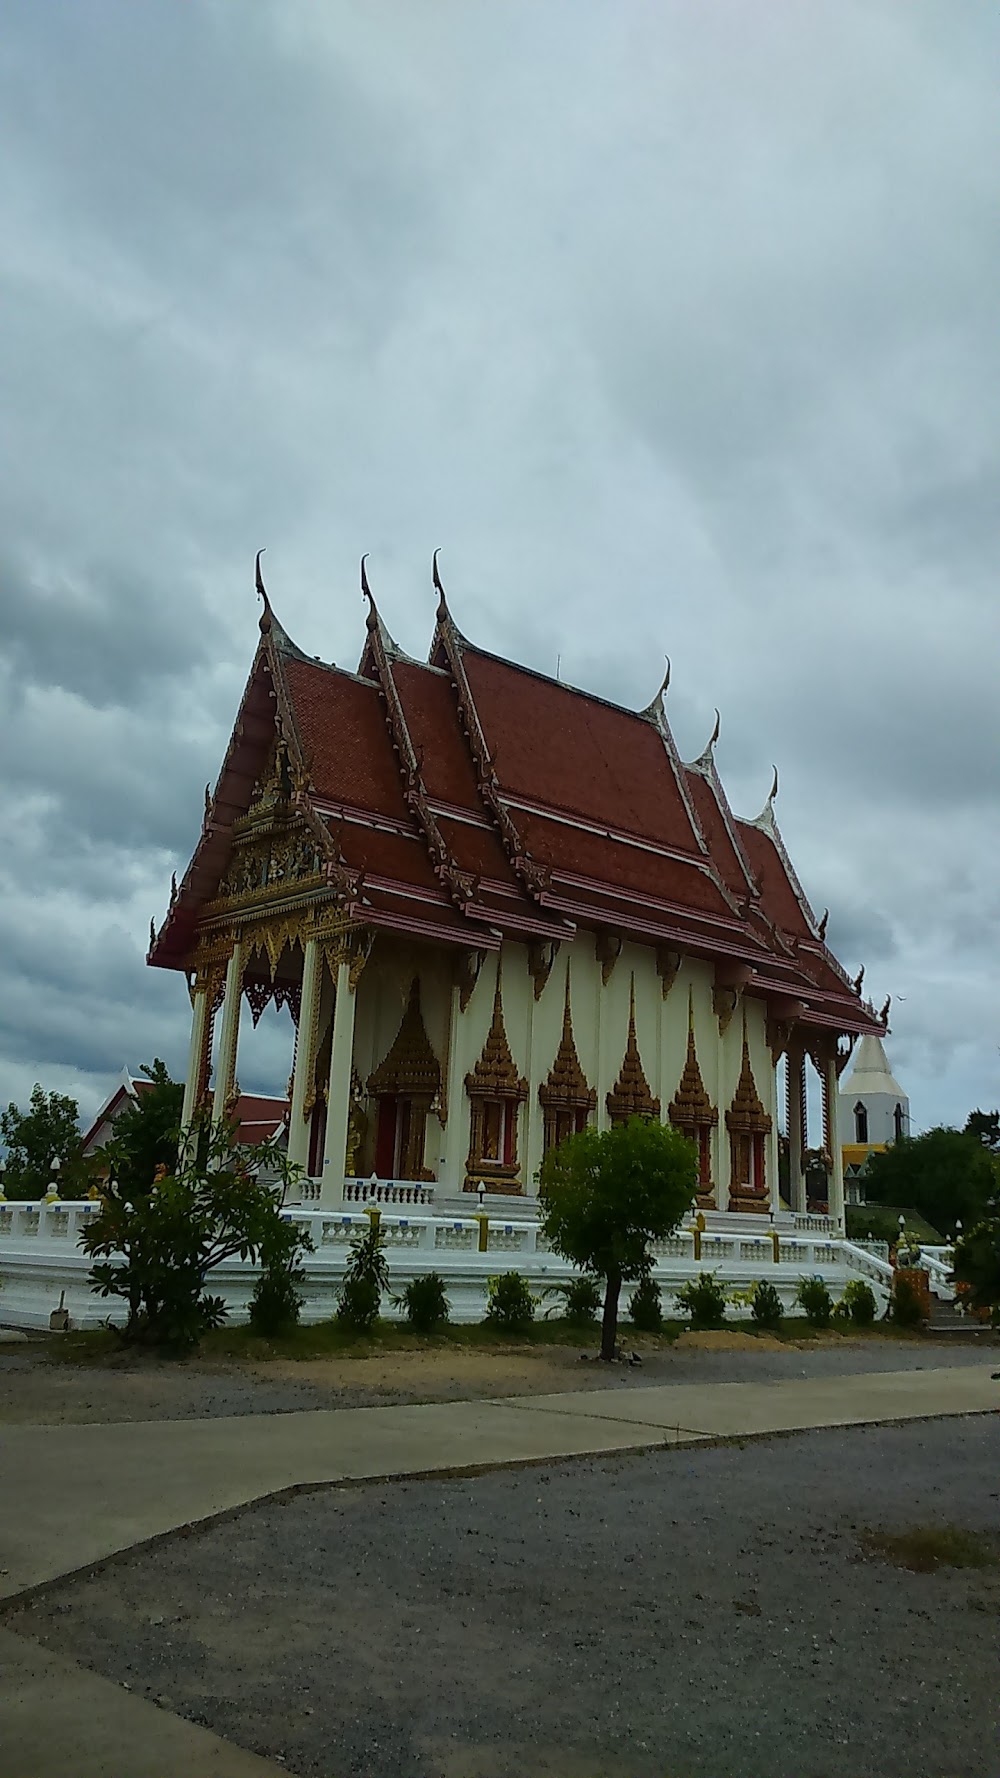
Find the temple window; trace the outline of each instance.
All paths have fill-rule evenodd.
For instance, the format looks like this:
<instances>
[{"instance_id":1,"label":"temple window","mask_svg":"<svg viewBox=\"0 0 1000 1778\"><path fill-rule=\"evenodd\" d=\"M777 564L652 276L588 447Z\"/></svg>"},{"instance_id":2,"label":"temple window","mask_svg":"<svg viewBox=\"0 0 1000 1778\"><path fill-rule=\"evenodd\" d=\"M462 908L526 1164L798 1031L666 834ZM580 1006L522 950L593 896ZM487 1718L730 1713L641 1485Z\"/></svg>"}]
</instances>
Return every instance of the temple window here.
<instances>
[{"instance_id":1,"label":"temple window","mask_svg":"<svg viewBox=\"0 0 1000 1778\"><path fill-rule=\"evenodd\" d=\"M860 1099L854 1106L855 1132L855 1141L859 1144L868 1144L869 1138L868 1111Z\"/></svg>"},{"instance_id":2,"label":"temple window","mask_svg":"<svg viewBox=\"0 0 1000 1778\"><path fill-rule=\"evenodd\" d=\"M543 1139L543 1153L547 1153L569 1137L585 1128L596 1106L596 1089L589 1086L580 1064L573 1033L570 1000L570 968L567 960L564 1012L562 1034L555 1060L546 1080L539 1086L539 1100L544 1112Z\"/></svg>"},{"instance_id":3,"label":"temple window","mask_svg":"<svg viewBox=\"0 0 1000 1778\"><path fill-rule=\"evenodd\" d=\"M693 994L689 989L689 1014L687 1052L685 1063L678 1089L668 1108L668 1119L671 1125L696 1147L698 1155L698 1203L703 1208L714 1207L714 1190L712 1177L711 1142L712 1131L718 1122L718 1111L711 1103L702 1078L696 1051L693 1008Z\"/></svg>"},{"instance_id":4,"label":"temple window","mask_svg":"<svg viewBox=\"0 0 1000 1778\"><path fill-rule=\"evenodd\" d=\"M481 1182L493 1191L516 1192L521 1189L518 1179L518 1118L520 1106L528 1097L528 1083L518 1072L511 1053L504 1024L500 968L498 963L492 1022L481 1056L465 1081L470 1103L470 1141L464 1189L473 1191Z\"/></svg>"},{"instance_id":5,"label":"temple window","mask_svg":"<svg viewBox=\"0 0 1000 1778\"><path fill-rule=\"evenodd\" d=\"M765 1202L767 1197L766 1158L767 1142L772 1126L772 1121L759 1097L752 1071L745 1017L744 1018L741 1074L732 1104L725 1116L730 1138L731 1173L730 1180L730 1210L755 1209Z\"/></svg>"},{"instance_id":6,"label":"temple window","mask_svg":"<svg viewBox=\"0 0 1000 1778\"><path fill-rule=\"evenodd\" d=\"M434 1180L435 1174L426 1168L424 1158L426 1117L440 1097L441 1070L425 1029L420 1003L419 978L414 978L399 1030L384 1060L368 1079L368 1092L377 1102L375 1145L375 1172L383 1179Z\"/></svg>"}]
</instances>

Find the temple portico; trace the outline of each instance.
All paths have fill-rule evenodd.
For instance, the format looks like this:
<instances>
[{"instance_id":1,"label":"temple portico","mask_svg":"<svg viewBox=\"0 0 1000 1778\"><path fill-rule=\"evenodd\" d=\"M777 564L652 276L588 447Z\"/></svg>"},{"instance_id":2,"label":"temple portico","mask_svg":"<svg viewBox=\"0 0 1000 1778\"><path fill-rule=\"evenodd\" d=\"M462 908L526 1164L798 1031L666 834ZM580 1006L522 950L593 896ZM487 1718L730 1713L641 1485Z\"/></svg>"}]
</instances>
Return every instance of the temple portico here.
<instances>
[{"instance_id":1,"label":"temple portico","mask_svg":"<svg viewBox=\"0 0 1000 1778\"><path fill-rule=\"evenodd\" d=\"M273 1004L288 1011L295 1032L287 1127L289 1156L305 1176L304 1196L330 1209L358 1200L358 1181L376 1180L444 1202L531 1200L545 1150L590 1123L601 1129L635 1115L669 1121L693 1142L698 1158L698 1207L709 1216L768 1217L781 1211L779 1124L788 1141L787 1208L807 1212L806 1168L825 1165L830 1218L843 1226L843 1180L837 1116L839 1072L857 1034L885 1027L835 961L792 868L773 814L777 783L754 822L733 816L714 765L714 740L691 766L679 760L666 719L663 687L646 711L629 712L476 650L456 629L439 585L437 624L427 664L412 661L393 645L370 597L365 649L356 674L310 659L293 646L264 600L260 643L215 795L207 795L201 838L161 930L152 934L150 962L187 972L193 1008L183 1121L208 1102L217 1124L229 1116L238 1090L240 1019ZM822 1082L821 1150L809 1150L806 1069Z\"/></svg>"}]
</instances>

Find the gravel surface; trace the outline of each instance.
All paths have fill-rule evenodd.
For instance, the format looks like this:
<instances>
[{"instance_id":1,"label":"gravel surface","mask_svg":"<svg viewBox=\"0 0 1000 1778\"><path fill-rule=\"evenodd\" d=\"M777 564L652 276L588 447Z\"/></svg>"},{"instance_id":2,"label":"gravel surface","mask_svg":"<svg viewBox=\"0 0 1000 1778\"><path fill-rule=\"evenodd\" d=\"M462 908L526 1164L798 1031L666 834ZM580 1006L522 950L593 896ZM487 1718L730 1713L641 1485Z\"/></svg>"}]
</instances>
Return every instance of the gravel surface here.
<instances>
[{"instance_id":1,"label":"gravel surface","mask_svg":"<svg viewBox=\"0 0 1000 1778\"><path fill-rule=\"evenodd\" d=\"M236 1364L213 1366L207 1361L167 1362L130 1354L96 1365L54 1362L52 1342L0 1352L0 1423L75 1423L197 1418L552 1392L581 1388L628 1388L658 1383L760 1381L981 1362L995 1355L1000 1369L1000 1343L962 1340L831 1339L792 1346L736 1333L749 1350L713 1349L710 1342L733 1339L730 1335L684 1337L668 1349L651 1349L640 1339L635 1341L644 1355L640 1369L580 1363L580 1347L542 1346L496 1351L451 1346L312 1360L274 1360L265 1365Z\"/></svg>"},{"instance_id":2,"label":"gravel surface","mask_svg":"<svg viewBox=\"0 0 1000 1778\"><path fill-rule=\"evenodd\" d=\"M991 1416L820 1432L725 1447L666 1451L456 1480L320 1490L179 1536L59 1588L7 1619L16 1628L307 1778L771 1778L989 1778L1000 1771L997 1664L1000 1647L1000 1568L913 1573L862 1558L859 1532L947 1522L1000 1538L1000 1417Z\"/></svg>"}]
</instances>

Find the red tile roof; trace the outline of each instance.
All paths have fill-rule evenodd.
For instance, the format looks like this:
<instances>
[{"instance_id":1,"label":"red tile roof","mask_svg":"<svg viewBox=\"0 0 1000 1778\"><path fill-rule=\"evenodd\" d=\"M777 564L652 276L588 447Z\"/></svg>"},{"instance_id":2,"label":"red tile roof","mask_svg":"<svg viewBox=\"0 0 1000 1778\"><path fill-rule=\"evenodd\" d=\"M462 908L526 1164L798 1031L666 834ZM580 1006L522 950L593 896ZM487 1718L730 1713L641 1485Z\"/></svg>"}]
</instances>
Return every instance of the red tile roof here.
<instances>
[{"instance_id":1,"label":"red tile roof","mask_svg":"<svg viewBox=\"0 0 1000 1778\"><path fill-rule=\"evenodd\" d=\"M284 664L285 679L313 785L318 796L409 822L398 769L386 727L384 710L377 686L344 672L293 658Z\"/></svg>"},{"instance_id":2,"label":"red tile roof","mask_svg":"<svg viewBox=\"0 0 1000 1778\"><path fill-rule=\"evenodd\" d=\"M462 651L464 667L486 744L505 795L523 798L696 855L702 850L661 734L651 721L465 646Z\"/></svg>"},{"instance_id":3,"label":"red tile roof","mask_svg":"<svg viewBox=\"0 0 1000 1778\"><path fill-rule=\"evenodd\" d=\"M372 606L360 676L311 661L290 643L268 610L263 639L201 841L149 960L184 968L202 904L211 899L229 857L233 820L246 811L251 785L265 755L274 708L310 786L303 807L327 834L330 876L353 919L403 932L495 948L501 934L570 936L577 925L612 928L650 943L662 941L711 958L749 964L762 991L809 999L818 1017L862 1029L870 1020L820 940L776 827L734 819L709 754L685 768L659 706L640 715L473 648L455 629L442 599L430 666L402 657Z\"/></svg>"}]
</instances>

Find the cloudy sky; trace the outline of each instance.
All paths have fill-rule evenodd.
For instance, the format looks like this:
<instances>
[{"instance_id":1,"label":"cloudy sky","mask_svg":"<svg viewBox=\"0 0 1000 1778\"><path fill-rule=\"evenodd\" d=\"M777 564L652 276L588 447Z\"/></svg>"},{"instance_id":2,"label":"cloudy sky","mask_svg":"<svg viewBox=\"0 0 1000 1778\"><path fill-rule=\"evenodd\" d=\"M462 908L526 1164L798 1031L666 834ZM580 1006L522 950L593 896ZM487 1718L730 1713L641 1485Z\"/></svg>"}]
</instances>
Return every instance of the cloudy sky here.
<instances>
[{"instance_id":1,"label":"cloudy sky","mask_svg":"<svg viewBox=\"0 0 1000 1778\"><path fill-rule=\"evenodd\" d=\"M149 925L191 852L257 638L252 555L261 544L274 607L303 648L354 667L364 635L356 562L364 549L385 618L403 646L423 654L433 621L430 554L437 544L456 620L478 641L633 706L647 703L671 654L670 718L685 757L699 753L721 707L720 765L737 812L755 815L780 764L779 820L810 897L831 910L829 940L877 998L895 995L891 1054L919 1127L1000 1099L1000 909L998 641L1000 12L957 0L394 0L5 0L0 65L0 1100L24 1100L34 1081L75 1094L89 1115L122 1069L157 1055L183 1069L189 1017L182 979L143 966ZM245 1089L283 1084L291 1039L266 1023L239 1059Z\"/></svg>"}]
</instances>

